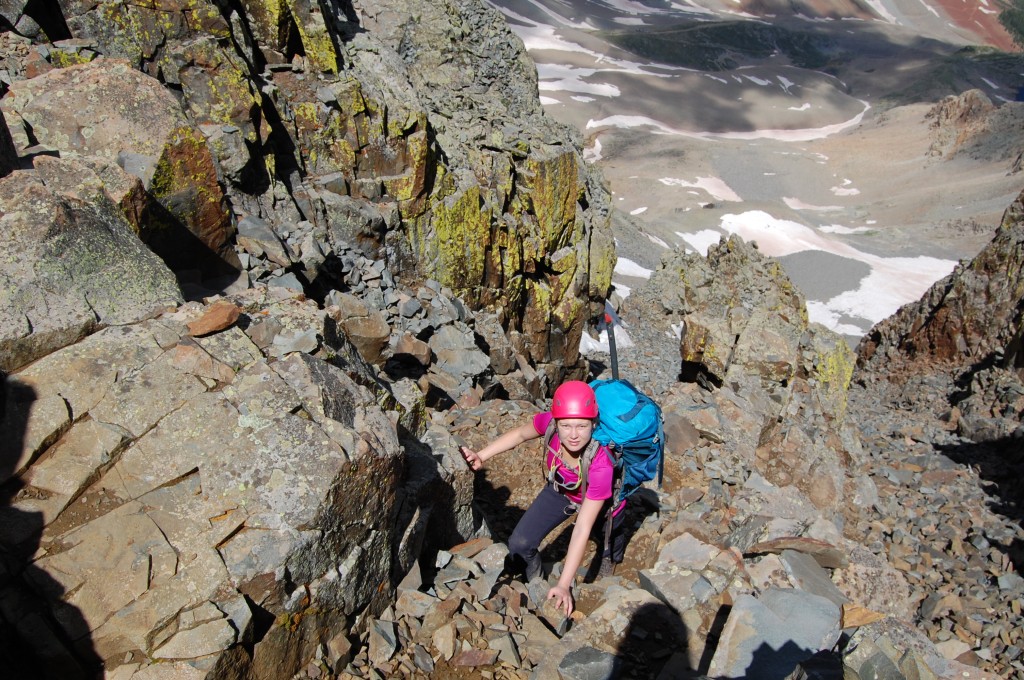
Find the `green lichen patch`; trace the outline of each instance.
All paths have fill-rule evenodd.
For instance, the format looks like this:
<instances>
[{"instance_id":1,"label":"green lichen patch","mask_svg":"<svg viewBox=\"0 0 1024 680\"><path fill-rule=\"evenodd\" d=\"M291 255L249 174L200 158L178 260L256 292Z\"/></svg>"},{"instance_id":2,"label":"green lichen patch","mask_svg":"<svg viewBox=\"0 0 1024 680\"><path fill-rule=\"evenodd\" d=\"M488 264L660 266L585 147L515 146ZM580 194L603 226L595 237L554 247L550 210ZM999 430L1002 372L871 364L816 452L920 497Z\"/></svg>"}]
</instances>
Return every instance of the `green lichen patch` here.
<instances>
[{"instance_id":1,"label":"green lichen patch","mask_svg":"<svg viewBox=\"0 0 1024 680\"><path fill-rule=\"evenodd\" d=\"M550 253L570 244L573 239L576 223L576 207L581 189L578 182L579 169L576 154L567 152L547 159L530 158L527 163L528 171L524 182L528 188L531 201L531 211L536 215L544 248Z\"/></svg>"},{"instance_id":2,"label":"green lichen patch","mask_svg":"<svg viewBox=\"0 0 1024 680\"><path fill-rule=\"evenodd\" d=\"M97 56L94 52L55 50L50 53L50 64L57 68L65 68L90 62Z\"/></svg>"},{"instance_id":3,"label":"green lichen patch","mask_svg":"<svg viewBox=\"0 0 1024 680\"><path fill-rule=\"evenodd\" d=\"M178 70L185 100L196 123L210 123L222 125L231 125L243 130L247 141L256 142L257 133L252 123L262 98L253 88L244 65L231 53L224 50L213 40L202 40L189 43L182 52L181 56L188 64Z\"/></svg>"}]
</instances>

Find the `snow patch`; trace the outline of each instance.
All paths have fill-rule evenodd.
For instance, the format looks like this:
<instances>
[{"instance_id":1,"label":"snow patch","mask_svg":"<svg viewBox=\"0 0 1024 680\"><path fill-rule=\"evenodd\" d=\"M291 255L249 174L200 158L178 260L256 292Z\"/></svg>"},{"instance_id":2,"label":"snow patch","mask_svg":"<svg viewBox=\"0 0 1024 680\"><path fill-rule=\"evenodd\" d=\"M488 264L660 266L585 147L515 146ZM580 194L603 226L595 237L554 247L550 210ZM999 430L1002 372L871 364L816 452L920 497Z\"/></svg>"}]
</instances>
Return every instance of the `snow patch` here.
<instances>
[{"instance_id":1,"label":"snow patch","mask_svg":"<svg viewBox=\"0 0 1024 680\"><path fill-rule=\"evenodd\" d=\"M671 247L667 242L660 238L651 234L645 233L643 234L653 243L667 249Z\"/></svg>"},{"instance_id":2,"label":"snow patch","mask_svg":"<svg viewBox=\"0 0 1024 680\"><path fill-rule=\"evenodd\" d=\"M870 227L861 227L851 228L840 225L823 225L818 227L820 232L845 235L853 234L866 233L874 230Z\"/></svg>"},{"instance_id":3,"label":"snow patch","mask_svg":"<svg viewBox=\"0 0 1024 680\"><path fill-rule=\"evenodd\" d=\"M779 257L809 250L821 251L863 262L871 268L870 274L860 281L857 288L849 290L826 301L808 301L808 310L810 319L834 329L841 325L840 317L864 319L871 325L892 315L904 304L919 299L935 281L950 273L956 265L955 261L922 256L916 257L885 257L863 252L847 244L830 239L814 230L798 223L775 218L761 210L722 216L721 225L726 232L739 235L747 241L756 241L760 250L767 255ZM855 334L866 332L866 328Z\"/></svg>"},{"instance_id":4,"label":"snow patch","mask_svg":"<svg viewBox=\"0 0 1024 680\"><path fill-rule=\"evenodd\" d=\"M586 356L597 354L610 354L610 348L608 340L608 335L606 329L599 332L597 340L586 333L581 334L580 349L580 353ZM614 326L613 329L617 349L633 347L634 343L625 329L621 326Z\"/></svg>"},{"instance_id":5,"label":"snow patch","mask_svg":"<svg viewBox=\"0 0 1024 680\"><path fill-rule=\"evenodd\" d=\"M676 234L701 255L706 256L710 246L718 243L724 234L716 230L706 229L694 233L676 232Z\"/></svg>"},{"instance_id":6,"label":"snow patch","mask_svg":"<svg viewBox=\"0 0 1024 680\"><path fill-rule=\"evenodd\" d=\"M822 127L790 130L774 129L767 129L742 132L726 132L718 133L706 131L690 131L673 128L647 116L631 115L615 115L596 120L592 119L587 122L586 128L614 127L625 128L651 127L656 133L700 139L725 139L746 140L769 139L786 142L809 141L828 137L860 124L864 116L871 107L867 101L858 100L864 107L860 113L846 121Z\"/></svg>"},{"instance_id":7,"label":"snow patch","mask_svg":"<svg viewBox=\"0 0 1024 680\"><path fill-rule=\"evenodd\" d=\"M845 178L840 186L835 186L830 189L835 196L852 196L857 195L861 192L859 190L850 186L852 184L852 180Z\"/></svg>"},{"instance_id":8,"label":"snow patch","mask_svg":"<svg viewBox=\"0 0 1024 680\"><path fill-rule=\"evenodd\" d=\"M822 212L830 212L843 210L842 206L818 206L806 203L798 199L790 197L783 197L783 202L792 209L797 210L802 210Z\"/></svg>"},{"instance_id":9,"label":"snow patch","mask_svg":"<svg viewBox=\"0 0 1024 680\"><path fill-rule=\"evenodd\" d=\"M742 198L737 194L722 180L716 177L697 177L696 181L692 182L677 178L662 178L658 181L667 186L677 186L687 188L694 188L701 189L705 191L717 200L724 201L741 202Z\"/></svg>"},{"instance_id":10,"label":"snow patch","mask_svg":"<svg viewBox=\"0 0 1024 680\"><path fill-rule=\"evenodd\" d=\"M631 260L618 256L616 265L613 272L620 275L648 279L652 273L652 270L643 267Z\"/></svg>"}]
</instances>

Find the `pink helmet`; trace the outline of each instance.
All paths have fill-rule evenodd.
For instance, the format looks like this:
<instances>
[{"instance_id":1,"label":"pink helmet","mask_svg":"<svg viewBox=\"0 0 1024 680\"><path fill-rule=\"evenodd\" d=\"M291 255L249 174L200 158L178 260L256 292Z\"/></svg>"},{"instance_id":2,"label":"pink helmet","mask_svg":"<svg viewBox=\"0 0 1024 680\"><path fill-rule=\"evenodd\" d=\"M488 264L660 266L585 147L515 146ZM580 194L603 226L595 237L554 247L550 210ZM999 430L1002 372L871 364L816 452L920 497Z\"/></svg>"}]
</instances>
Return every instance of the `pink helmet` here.
<instances>
[{"instance_id":1,"label":"pink helmet","mask_svg":"<svg viewBox=\"0 0 1024 680\"><path fill-rule=\"evenodd\" d=\"M598 417L598 407L594 391L587 383L580 381L567 381L559 386L554 393L551 413L554 419L569 418L577 418L592 419Z\"/></svg>"}]
</instances>

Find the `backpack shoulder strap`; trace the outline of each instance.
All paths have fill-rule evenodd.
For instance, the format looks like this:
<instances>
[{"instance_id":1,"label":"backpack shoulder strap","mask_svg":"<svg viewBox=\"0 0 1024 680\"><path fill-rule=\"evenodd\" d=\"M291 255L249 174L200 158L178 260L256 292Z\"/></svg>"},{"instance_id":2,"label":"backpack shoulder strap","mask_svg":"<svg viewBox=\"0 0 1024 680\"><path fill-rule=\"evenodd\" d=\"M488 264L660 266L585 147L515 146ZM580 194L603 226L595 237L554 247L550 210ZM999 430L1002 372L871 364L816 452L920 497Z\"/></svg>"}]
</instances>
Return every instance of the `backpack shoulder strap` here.
<instances>
[{"instance_id":1,"label":"backpack shoulder strap","mask_svg":"<svg viewBox=\"0 0 1024 680\"><path fill-rule=\"evenodd\" d=\"M658 477L658 488L661 489L663 485L665 458L665 438L663 424L663 417L661 414L659 408L659 415L657 427L657 444L659 448Z\"/></svg>"},{"instance_id":2,"label":"backpack shoulder strap","mask_svg":"<svg viewBox=\"0 0 1024 680\"><path fill-rule=\"evenodd\" d=\"M554 436L556 429L556 423L554 419L551 419L547 427L543 436L543 445L542 454L540 460L545 476L549 482L551 481L550 474L547 464L547 456L551 446L551 442Z\"/></svg>"},{"instance_id":3,"label":"backpack shoulder strap","mask_svg":"<svg viewBox=\"0 0 1024 680\"><path fill-rule=\"evenodd\" d=\"M594 460L601 445L597 440L592 438L581 457L580 469L581 481L582 479L580 490L581 499L585 500L587 487L589 481L588 477L589 469Z\"/></svg>"},{"instance_id":4,"label":"backpack shoulder strap","mask_svg":"<svg viewBox=\"0 0 1024 680\"><path fill-rule=\"evenodd\" d=\"M547 427L543 436L544 453L546 454L551 445L552 440L556 431L556 422L552 417Z\"/></svg>"},{"instance_id":5,"label":"backpack shoulder strap","mask_svg":"<svg viewBox=\"0 0 1024 680\"><path fill-rule=\"evenodd\" d=\"M613 464L613 483L612 494L605 511L604 544L602 555L611 554L611 535L613 523L613 517L616 509L622 500L622 493L624 474L622 467L619 463L621 456L621 451L613 447L609 447L608 452Z\"/></svg>"}]
</instances>

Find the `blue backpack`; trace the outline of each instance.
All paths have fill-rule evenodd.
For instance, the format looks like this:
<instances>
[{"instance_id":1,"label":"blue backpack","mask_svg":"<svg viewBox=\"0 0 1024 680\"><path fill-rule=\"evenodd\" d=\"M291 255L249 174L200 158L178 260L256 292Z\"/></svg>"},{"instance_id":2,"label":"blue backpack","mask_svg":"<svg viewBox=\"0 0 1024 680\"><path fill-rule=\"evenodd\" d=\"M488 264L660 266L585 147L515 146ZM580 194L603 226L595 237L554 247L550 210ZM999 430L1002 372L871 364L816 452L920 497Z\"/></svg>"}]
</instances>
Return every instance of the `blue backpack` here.
<instances>
[{"instance_id":1,"label":"blue backpack","mask_svg":"<svg viewBox=\"0 0 1024 680\"><path fill-rule=\"evenodd\" d=\"M592 437L607 447L612 456L617 471L613 502L613 507L636 491L645 482L657 478L660 487L663 479L664 451L663 416L660 407L650 398L624 379L607 379L590 382L597 398L599 413L599 422Z\"/></svg>"}]
</instances>

